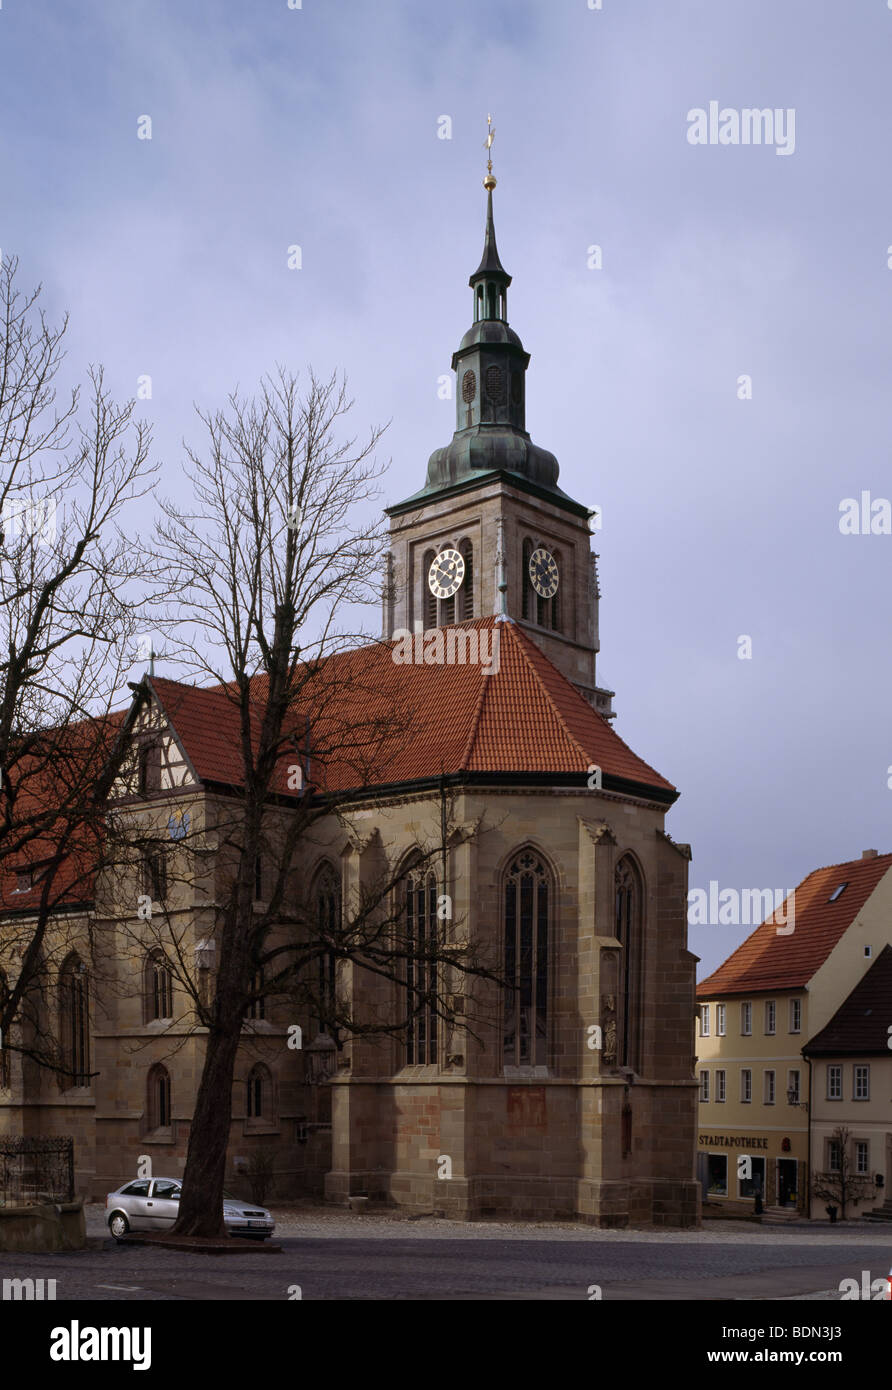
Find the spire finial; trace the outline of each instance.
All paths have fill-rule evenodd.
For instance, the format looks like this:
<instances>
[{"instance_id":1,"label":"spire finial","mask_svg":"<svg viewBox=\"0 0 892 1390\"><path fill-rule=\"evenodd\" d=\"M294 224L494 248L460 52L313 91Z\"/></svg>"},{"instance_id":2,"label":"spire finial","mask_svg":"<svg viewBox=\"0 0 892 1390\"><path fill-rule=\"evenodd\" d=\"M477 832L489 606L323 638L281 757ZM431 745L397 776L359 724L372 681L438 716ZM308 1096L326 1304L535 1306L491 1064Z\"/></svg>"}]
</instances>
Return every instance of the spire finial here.
<instances>
[{"instance_id":1,"label":"spire finial","mask_svg":"<svg viewBox=\"0 0 892 1390\"><path fill-rule=\"evenodd\" d=\"M494 138L496 132L492 125L492 117L489 113L487 117L488 131L484 147L488 150L487 171L483 184L489 193L496 187L496 180L492 173L491 149Z\"/></svg>"}]
</instances>

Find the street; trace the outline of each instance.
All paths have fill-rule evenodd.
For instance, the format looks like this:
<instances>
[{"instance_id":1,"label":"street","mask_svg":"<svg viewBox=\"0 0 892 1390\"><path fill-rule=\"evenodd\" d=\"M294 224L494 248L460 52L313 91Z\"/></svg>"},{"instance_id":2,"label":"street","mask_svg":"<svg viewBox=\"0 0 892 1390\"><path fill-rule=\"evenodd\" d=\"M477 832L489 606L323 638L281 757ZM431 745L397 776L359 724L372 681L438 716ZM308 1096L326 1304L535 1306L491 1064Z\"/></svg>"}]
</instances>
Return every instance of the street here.
<instances>
[{"instance_id":1,"label":"street","mask_svg":"<svg viewBox=\"0 0 892 1390\"><path fill-rule=\"evenodd\" d=\"M316 1209L279 1218L276 1240L284 1249L278 1254L250 1248L235 1256L213 1256L117 1244L105 1235L102 1207L89 1208L88 1231L94 1247L76 1254L0 1256L0 1279L56 1279L56 1300L146 1301L219 1300L593 1300L747 1300L839 1297L839 1283L846 1278L882 1278L892 1269L892 1232L855 1223L831 1233L825 1228L761 1228L734 1222L710 1222L700 1232L599 1231L572 1224L461 1223L384 1214L355 1217L336 1210Z\"/></svg>"}]
</instances>

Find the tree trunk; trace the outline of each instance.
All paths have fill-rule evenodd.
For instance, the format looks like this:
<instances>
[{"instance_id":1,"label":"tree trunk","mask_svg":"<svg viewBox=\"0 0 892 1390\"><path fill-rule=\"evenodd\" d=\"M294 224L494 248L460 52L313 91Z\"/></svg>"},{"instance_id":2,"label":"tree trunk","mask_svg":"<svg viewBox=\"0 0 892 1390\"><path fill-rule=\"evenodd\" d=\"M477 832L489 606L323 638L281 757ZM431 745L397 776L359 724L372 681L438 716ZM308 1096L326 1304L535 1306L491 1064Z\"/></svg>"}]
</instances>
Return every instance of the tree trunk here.
<instances>
[{"instance_id":1,"label":"tree trunk","mask_svg":"<svg viewBox=\"0 0 892 1390\"><path fill-rule=\"evenodd\" d=\"M240 1025L210 1033L191 1126L179 1213L173 1230L178 1234L214 1237L224 1235L222 1201L226 1157L230 1131L232 1088L236 1057L240 1040Z\"/></svg>"}]
</instances>

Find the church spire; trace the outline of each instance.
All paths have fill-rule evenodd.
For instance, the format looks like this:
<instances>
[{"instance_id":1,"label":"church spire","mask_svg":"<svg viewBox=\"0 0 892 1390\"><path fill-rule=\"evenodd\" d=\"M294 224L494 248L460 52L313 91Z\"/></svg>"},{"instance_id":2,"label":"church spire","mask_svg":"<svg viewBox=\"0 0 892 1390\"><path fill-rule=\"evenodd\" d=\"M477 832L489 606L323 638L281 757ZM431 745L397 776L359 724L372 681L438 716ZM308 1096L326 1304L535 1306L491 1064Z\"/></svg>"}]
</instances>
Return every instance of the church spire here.
<instances>
[{"instance_id":1,"label":"church spire","mask_svg":"<svg viewBox=\"0 0 892 1390\"><path fill-rule=\"evenodd\" d=\"M492 171L491 149L495 132L489 115L486 145L489 156L483 184L487 194L487 213L483 254L480 264L469 280L474 296L474 320L451 359L456 376L456 427L451 443L431 453L424 492L427 493L497 472L525 478L528 482L561 495L557 483L559 469L554 454L532 443L525 424L525 380L529 359L520 338L507 322L507 291L512 279L500 261L496 241L493 211L493 192L497 183Z\"/></svg>"},{"instance_id":2,"label":"church spire","mask_svg":"<svg viewBox=\"0 0 892 1390\"><path fill-rule=\"evenodd\" d=\"M497 319L507 323L507 288L511 281L511 277L501 264L496 243L493 208L493 192L497 182L492 172L491 148L495 133L492 124L491 114L487 117L489 129L485 144L490 156L487 162L487 174L482 182L487 192L487 212L483 255L480 264L469 280L469 284L474 290L474 322Z\"/></svg>"}]
</instances>

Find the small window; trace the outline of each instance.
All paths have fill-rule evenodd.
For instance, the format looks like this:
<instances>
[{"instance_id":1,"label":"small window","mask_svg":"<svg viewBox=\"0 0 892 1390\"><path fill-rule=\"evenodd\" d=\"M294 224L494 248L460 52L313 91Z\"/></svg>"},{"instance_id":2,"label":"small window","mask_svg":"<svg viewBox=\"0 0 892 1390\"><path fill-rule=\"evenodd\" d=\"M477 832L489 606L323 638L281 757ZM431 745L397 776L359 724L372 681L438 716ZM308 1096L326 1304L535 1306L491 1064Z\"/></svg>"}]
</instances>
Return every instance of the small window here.
<instances>
[{"instance_id":1,"label":"small window","mask_svg":"<svg viewBox=\"0 0 892 1390\"><path fill-rule=\"evenodd\" d=\"M726 1034L726 1006L723 1002L716 1005L716 1028L717 1036L724 1037Z\"/></svg>"},{"instance_id":2,"label":"small window","mask_svg":"<svg viewBox=\"0 0 892 1390\"><path fill-rule=\"evenodd\" d=\"M790 999L790 1020L789 1029L790 1033L799 1033L801 1030L801 999Z\"/></svg>"},{"instance_id":3,"label":"small window","mask_svg":"<svg viewBox=\"0 0 892 1390\"><path fill-rule=\"evenodd\" d=\"M700 1037L706 1037L710 1036L710 1005L701 1005L700 1012Z\"/></svg>"},{"instance_id":4,"label":"small window","mask_svg":"<svg viewBox=\"0 0 892 1390\"><path fill-rule=\"evenodd\" d=\"M249 1001L246 1007L244 1017L250 1020L265 1020L265 997L262 992L264 987L264 971L261 966L252 975L250 990L255 997Z\"/></svg>"},{"instance_id":5,"label":"small window","mask_svg":"<svg viewBox=\"0 0 892 1390\"><path fill-rule=\"evenodd\" d=\"M160 1130L169 1129L171 1125L171 1083L169 1073L163 1065L157 1064L151 1068L147 1079L148 1085L148 1119L150 1130Z\"/></svg>"},{"instance_id":6,"label":"small window","mask_svg":"<svg viewBox=\"0 0 892 1390\"><path fill-rule=\"evenodd\" d=\"M741 1036L749 1036L752 1034L752 1006L751 1002L746 1002L741 1004Z\"/></svg>"},{"instance_id":7,"label":"small window","mask_svg":"<svg viewBox=\"0 0 892 1390\"><path fill-rule=\"evenodd\" d=\"M797 1069L788 1070L788 1103L798 1105L800 1098L800 1071Z\"/></svg>"},{"instance_id":8,"label":"small window","mask_svg":"<svg viewBox=\"0 0 892 1390\"><path fill-rule=\"evenodd\" d=\"M700 1075L700 1098L701 1102L709 1102L710 1097L709 1090L709 1070L701 1070Z\"/></svg>"},{"instance_id":9,"label":"small window","mask_svg":"<svg viewBox=\"0 0 892 1390\"><path fill-rule=\"evenodd\" d=\"M724 1069L716 1070L715 1079L715 1099L716 1103L724 1103L726 1100L726 1073Z\"/></svg>"},{"instance_id":10,"label":"small window","mask_svg":"<svg viewBox=\"0 0 892 1390\"><path fill-rule=\"evenodd\" d=\"M774 1069L768 1069L763 1072L763 1102L767 1105L775 1105L776 1077Z\"/></svg>"},{"instance_id":11,"label":"small window","mask_svg":"<svg viewBox=\"0 0 892 1390\"><path fill-rule=\"evenodd\" d=\"M29 892L34 885L33 871L30 867L25 869L16 870L16 893L24 893Z\"/></svg>"},{"instance_id":12,"label":"small window","mask_svg":"<svg viewBox=\"0 0 892 1390\"><path fill-rule=\"evenodd\" d=\"M172 974L161 951L153 951L146 961L145 996L145 1022L173 1018L172 1001Z\"/></svg>"},{"instance_id":13,"label":"small window","mask_svg":"<svg viewBox=\"0 0 892 1390\"><path fill-rule=\"evenodd\" d=\"M855 1100L865 1101L870 1099L869 1077L870 1071L869 1065L855 1065L853 1081L854 1082L853 1093Z\"/></svg>"},{"instance_id":14,"label":"small window","mask_svg":"<svg viewBox=\"0 0 892 1390\"><path fill-rule=\"evenodd\" d=\"M257 1064L249 1074L246 1085L246 1115L247 1119L271 1121L272 1117L272 1080L270 1072L264 1064Z\"/></svg>"},{"instance_id":15,"label":"small window","mask_svg":"<svg viewBox=\"0 0 892 1390\"><path fill-rule=\"evenodd\" d=\"M765 1172L766 1160L762 1157L750 1156L751 1170L751 1176L747 1178L740 1177L738 1183L740 1198L753 1198L757 1195L764 1196L765 1192Z\"/></svg>"},{"instance_id":16,"label":"small window","mask_svg":"<svg viewBox=\"0 0 892 1390\"><path fill-rule=\"evenodd\" d=\"M752 1099L752 1071L748 1068L743 1068L740 1073L740 1099L742 1103L751 1103Z\"/></svg>"},{"instance_id":17,"label":"small window","mask_svg":"<svg viewBox=\"0 0 892 1390\"><path fill-rule=\"evenodd\" d=\"M770 1000L765 1002L765 1016L764 1031L766 1036L774 1035L776 1030L776 1001Z\"/></svg>"},{"instance_id":18,"label":"small window","mask_svg":"<svg viewBox=\"0 0 892 1390\"><path fill-rule=\"evenodd\" d=\"M872 949L871 945L864 945L864 954L865 958L870 958L872 954Z\"/></svg>"},{"instance_id":19,"label":"small window","mask_svg":"<svg viewBox=\"0 0 892 1390\"><path fill-rule=\"evenodd\" d=\"M138 750L138 791L140 795L147 795L159 790L161 786L161 746L156 742L142 744Z\"/></svg>"},{"instance_id":20,"label":"small window","mask_svg":"<svg viewBox=\"0 0 892 1390\"><path fill-rule=\"evenodd\" d=\"M867 1175L869 1172L869 1141L856 1141L855 1146L855 1170L858 1175Z\"/></svg>"},{"instance_id":21,"label":"small window","mask_svg":"<svg viewBox=\"0 0 892 1390\"><path fill-rule=\"evenodd\" d=\"M161 903L166 899L168 885L166 852L162 847L151 850L146 850L143 855L143 892L154 901Z\"/></svg>"},{"instance_id":22,"label":"small window","mask_svg":"<svg viewBox=\"0 0 892 1390\"><path fill-rule=\"evenodd\" d=\"M829 897L828 902L832 903L838 900L847 886L847 881L842 883L834 889L833 893Z\"/></svg>"},{"instance_id":23,"label":"small window","mask_svg":"<svg viewBox=\"0 0 892 1390\"><path fill-rule=\"evenodd\" d=\"M827 1070L827 1100L842 1100L842 1067L839 1065L828 1065Z\"/></svg>"},{"instance_id":24,"label":"small window","mask_svg":"<svg viewBox=\"0 0 892 1390\"><path fill-rule=\"evenodd\" d=\"M722 1154L709 1154L707 1162L707 1178L708 1194L712 1196L718 1195L727 1196L727 1156Z\"/></svg>"},{"instance_id":25,"label":"small window","mask_svg":"<svg viewBox=\"0 0 892 1390\"><path fill-rule=\"evenodd\" d=\"M828 1171L833 1172L839 1172L841 1168L841 1154L839 1141L831 1139L827 1141L827 1163Z\"/></svg>"}]
</instances>

